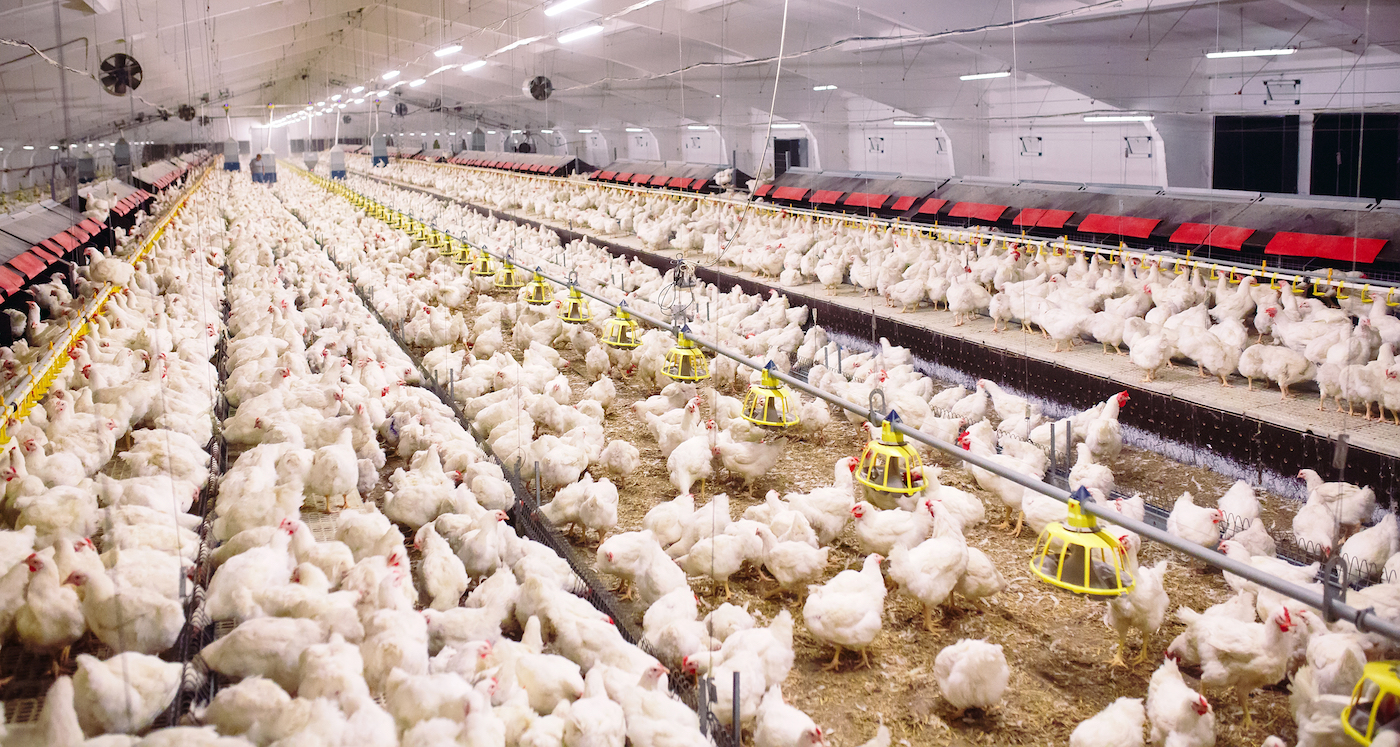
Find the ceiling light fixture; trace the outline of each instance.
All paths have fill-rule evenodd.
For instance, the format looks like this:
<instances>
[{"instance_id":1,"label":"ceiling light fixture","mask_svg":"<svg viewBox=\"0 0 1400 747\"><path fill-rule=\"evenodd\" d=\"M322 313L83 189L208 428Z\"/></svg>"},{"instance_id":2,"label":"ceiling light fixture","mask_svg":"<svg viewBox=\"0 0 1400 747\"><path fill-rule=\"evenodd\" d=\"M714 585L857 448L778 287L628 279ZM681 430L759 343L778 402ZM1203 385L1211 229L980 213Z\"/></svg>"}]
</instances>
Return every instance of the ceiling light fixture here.
<instances>
[{"instance_id":1,"label":"ceiling light fixture","mask_svg":"<svg viewBox=\"0 0 1400 747\"><path fill-rule=\"evenodd\" d=\"M387 90L382 90L377 92L375 95L378 96L385 96L389 94L389 90L385 89Z\"/></svg>"},{"instance_id":2,"label":"ceiling light fixture","mask_svg":"<svg viewBox=\"0 0 1400 747\"><path fill-rule=\"evenodd\" d=\"M341 100L342 96L343 95L337 94L332 96L330 100L333 101L337 102Z\"/></svg>"},{"instance_id":3,"label":"ceiling light fixture","mask_svg":"<svg viewBox=\"0 0 1400 747\"><path fill-rule=\"evenodd\" d=\"M492 135L497 134L496 131L492 130L488 130L487 133Z\"/></svg>"},{"instance_id":4,"label":"ceiling light fixture","mask_svg":"<svg viewBox=\"0 0 1400 747\"><path fill-rule=\"evenodd\" d=\"M896 126L913 127L933 127L938 123L928 120L896 119L891 123Z\"/></svg>"},{"instance_id":5,"label":"ceiling light fixture","mask_svg":"<svg viewBox=\"0 0 1400 747\"><path fill-rule=\"evenodd\" d=\"M554 16L588 2L588 0L560 0L546 8L544 12L546 16Z\"/></svg>"},{"instance_id":6,"label":"ceiling light fixture","mask_svg":"<svg viewBox=\"0 0 1400 747\"><path fill-rule=\"evenodd\" d=\"M315 103L317 107L321 107L325 105L326 101L319 101Z\"/></svg>"},{"instance_id":7,"label":"ceiling light fixture","mask_svg":"<svg viewBox=\"0 0 1400 747\"><path fill-rule=\"evenodd\" d=\"M803 127L803 125L799 123L787 122L775 123L771 125L773 129L799 129Z\"/></svg>"},{"instance_id":8,"label":"ceiling light fixture","mask_svg":"<svg viewBox=\"0 0 1400 747\"><path fill-rule=\"evenodd\" d=\"M836 90L838 86L827 84L829 85L822 85L814 86L812 90L815 91L823 91Z\"/></svg>"},{"instance_id":9,"label":"ceiling light fixture","mask_svg":"<svg viewBox=\"0 0 1400 747\"><path fill-rule=\"evenodd\" d=\"M1294 54L1297 50L1293 48L1281 48L1277 49L1265 49L1209 52L1205 56L1209 59L1216 59L1289 55Z\"/></svg>"},{"instance_id":10,"label":"ceiling light fixture","mask_svg":"<svg viewBox=\"0 0 1400 747\"><path fill-rule=\"evenodd\" d=\"M962 81L969 81L1002 78L1008 77L1012 74L1008 71L998 71L1000 72L979 73L963 75L958 78Z\"/></svg>"},{"instance_id":11,"label":"ceiling light fixture","mask_svg":"<svg viewBox=\"0 0 1400 747\"><path fill-rule=\"evenodd\" d=\"M579 128L578 133L583 134L590 134L594 132L592 129L580 129Z\"/></svg>"},{"instance_id":12,"label":"ceiling light fixture","mask_svg":"<svg viewBox=\"0 0 1400 747\"><path fill-rule=\"evenodd\" d=\"M603 26L597 24L593 24L565 33L556 38L560 44L565 44L597 34L603 31Z\"/></svg>"},{"instance_id":13,"label":"ceiling light fixture","mask_svg":"<svg viewBox=\"0 0 1400 747\"><path fill-rule=\"evenodd\" d=\"M640 133L647 131L643 128L631 127L627 127L624 131L631 133Z\"/></svg>"},{"instance_id":14,"label":"ceiling light fixture","mask_svg":"<svg viewBox=\"0 0 1400 747\"><path fill-rule=\"evenodd\" d=\"M392 80L400 75L400 70L391 70L382 75L382 80Z\"/></svg>"},{"instance_id":15,"label":"ceiling light fixture","mask_svg":"<svg viewBox=\"0 0 1400 747\"><path fill-rule=\"evenodd\" d=\"M351 94L357 94L363 92L366 88L363 86L357 86L351 89Z\"/></svg>"},{"instance_id":16,"label":"ceiling light fixture","mask_svg":"<svg viewBox=\"0 0 1400 747\"><path fill-rule=\"evenodd\" d=\"M686 127L690 130L706 130L710 129L710 126L701 124L691 124Z\"/></svg>"},{"instance_id":17,"label":"ceiling light fixture","mask_svg":"<svg viewBox=\"0 0 1400 747\"><path fill-rule=\"evenodd\" d=\"M433 53L435 56L441 58L461 51L462 46L457 44L452 44L437 50Z\"/></svg>"},{"instance_id":18,"label":"ceiling light fixture","mask_svg":"<svg viewBox=\"0 0 1400 747\"><path fill-rule=\"evenodd\" d=\"M540 131L544 134L554 134L554 130L552 129L543 129Z\"/></svg>"},{"instance_id":19,"label":"ceiling light fixture","mask_svg":"<svg viewBox=\"0 0 1400 747\"><path fill-rule=\"evenodd\" d=\"M1126 114L1122 115L1087 115L1083 117L1083 121L1088 122L1104 122L1108 123L1117 122L1148 122L1154 119L1154 115L1132 114Z\"/></svg>"},{"instance_id":20,"label":"ceiling light fixture","mask_svg":"<svg viewBox=\"0 0 1400 747\"><path fill-rule=\"evenodd\" d=\"M461 71L465 73L482 68L487 64L485 60L479 60L465 64L461 66Z\"/></svg>"},{"instance_id":21,"label":"ceiling light fixture","mask_svg":"<svg viewBox=\"0 0 1400 747\"><path fill-rule=\"evenodd\" d=\"M51 150L58 150L60 146L54 145L50 145L49 148Z\"/></svg>"},{"instance_id":22,"label":"ceiling light fixture","mask_svg":"<svg viewBox=\"0 0 1400 747\"><path fill-rule=\"evenodd\" d=\"M422 78L417 79L409 83L409 87L418 87L426 83L426 79Z\"/></svg>"},{"instance_id":23,"label":"ceiling light fixture","mask_svg":"<svg viewBox=\"0 0 1400 747\"><path fill-rule=\"evenodd\" d=\"M363 103L365 99L363 98L357 98L353 100L353 103L358 105Z\"/></svg>"}]
</instances>

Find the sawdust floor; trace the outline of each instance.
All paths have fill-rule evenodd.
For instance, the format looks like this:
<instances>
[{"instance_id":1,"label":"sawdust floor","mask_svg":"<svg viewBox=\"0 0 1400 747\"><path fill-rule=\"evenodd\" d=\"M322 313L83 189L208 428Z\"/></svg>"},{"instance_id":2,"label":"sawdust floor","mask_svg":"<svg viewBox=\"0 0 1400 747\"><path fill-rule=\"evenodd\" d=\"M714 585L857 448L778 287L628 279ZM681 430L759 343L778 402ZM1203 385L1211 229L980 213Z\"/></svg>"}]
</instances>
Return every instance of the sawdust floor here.
<instances>
[{"instance_id":1,"label":"sawdust floor","mask_svg":"<svg viewBox=\"0 0 1400 747\"><path fill-rule=\"evenodd\" d=\"M1151 639L1149 662L1126 669L1110 667L1115 635L1102 621L1105 604L1033 582L1026 566L1036 538L1026 529L1018 539L984 525L968 531L967 542L991 556L1010 586L991 602L950 614L936 634L924 631L919 602L892 590L885 603L884 630L869 650L871 669L862 669L849 651L837 672L823 671L834 650L811 636L802 623L801 600L793 595L763 596L772 586L748 567L731 579L733 599L765 622L785 608L794 615L796 663L783 688L785 698L811 715L839 747L854 747L873 737L880 720L889 726L896 745L967 745L971 744L1064 745L1075 726L1121 696L1145 697L1148 679L1167 645L1184 626L1171 620ZM784 494L830 485L836 460L858 454L865 440L855 425L838 415L827 430L826 445L793 440L773 471L755 482L752 499L745 495L738 480L723 476L706 484L706 497L697 495L698 506L719 490L730 494L734 518L772 489ZM950 722L953 711L940 697L931 666L941 648L968 637L1002 644L1013 673L1002 705L988 715L975 711ZM675 496L660 450L628 405L656 392L640 390L632 380L617 378L618 399L605 421L606 437L627 439L641 450L642 466L621 486L618 531L638 530L648 509ZM1234 481L1202 468L1186 467L1152 453L1126 449L1113 466L1122 491L1142 491L1150 501L1169 506L1183 490L1191 490L1211 505ZM1271 733L1292 740L1294 729L1285 686L1258 691L1252 698L1254 727L1241 734L1241 713L1231 693L1207 692L1216 709L1219 746L1256 745ZM1202 609L1231 596L1219 572L1157 546L1147 545L1140 561L1149 565L1171 553L1174 563L1165 583L1173 604ZM943 482L980 495L988 507L989 525L999 522L1004 509L995 497L982 491L951 457L936 455L930 460L944 466ZM863 557L852 529L848 527L834 542L826 579L847 568L859 568ZM724 601L723 594L707 596L708 580L692 578L704 614ZM575 362L567 369L577 398L589 383L577 373L585 368L573 351L561 351ZM1260 495L1268 512L1289 513L1282 498ZM574 544L587 555L596 550L596 539ZM1130 637L1129 662L1138 650L1135 637Z\"/></svg>"}]
</instances>

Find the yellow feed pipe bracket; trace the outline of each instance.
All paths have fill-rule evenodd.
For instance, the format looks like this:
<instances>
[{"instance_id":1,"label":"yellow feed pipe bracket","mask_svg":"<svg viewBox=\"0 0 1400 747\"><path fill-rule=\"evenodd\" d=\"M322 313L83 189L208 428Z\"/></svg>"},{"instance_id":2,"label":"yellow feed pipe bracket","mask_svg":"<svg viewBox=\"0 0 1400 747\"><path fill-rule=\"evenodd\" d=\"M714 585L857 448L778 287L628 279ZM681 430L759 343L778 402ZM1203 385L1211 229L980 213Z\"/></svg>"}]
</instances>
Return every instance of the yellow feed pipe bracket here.
<instances>
[{"instance_id":1,"label":"yellow feed pipe bracket","mask_svg":"<svg viewBox=\"0 0 1400 747\"><path fill-rule=\"evenodd\" d=\"M109 298L124 289L109 282L96 295L79 317L69 322L66 335L61 343L51 344L43 360L36 365L31 365L18 386L4 397L4 422L0 424L0 449L7 447L11 439L9 432L10 426L24 421L32 410L43 398L52 384L70 360L69 354L96 325L96 319L104 310ZM125 260L134 265L146 258L154 245L163 235L166 228L188 199L201 186L210 169L208 165L186 189L184 195L163 214L151 227L151 232Z\"/></svg>"}]
</instances>

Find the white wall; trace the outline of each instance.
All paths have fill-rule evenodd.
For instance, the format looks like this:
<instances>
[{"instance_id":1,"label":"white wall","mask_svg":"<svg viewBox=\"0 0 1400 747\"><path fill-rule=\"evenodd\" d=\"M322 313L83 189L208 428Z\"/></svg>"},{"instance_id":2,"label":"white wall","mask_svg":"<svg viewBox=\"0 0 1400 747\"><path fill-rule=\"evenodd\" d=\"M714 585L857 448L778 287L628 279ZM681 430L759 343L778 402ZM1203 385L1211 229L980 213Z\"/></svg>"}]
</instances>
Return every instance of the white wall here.
<instances>
[{"instance_id":1,"label":"white wall","mask_svg":"<svg viewBox=\"0 0 1400 747\"><path fill-rule=\"evenodd\" d=\"M947 177L954 175L954 144L942 127L851 126L848 134L849 168L854 171L885 171L924 176Z\"/></svg>"},{"instance_id":2,"label":"white wall","mask_svg":"<svg viewBox=\"0 0 1400 747\"><path fill-rule=\"evenodd\" d=\"M662 160L658 144L658 139L654 133L649 132L633 133L624 132L625 139L625 148L620 149L620 157L629 160Z\"/></svg>"},{"instance_id":3,"label":"white wall","mask_svg":"<svg viewBox=\"0 0 1400 747\"><path fill-rule=\"evenodd\" d=\"M612 148L608 137L604 133L596 132L583 134L582 148L579 155L584 161L594 166L601 167L613 161Z\"/></svg>"},{"instance_id":4,"label":"white wall","mask_svg":"<svg viewBox=\"0 0 1400 747\"><path fill-rule=\"evenodd\" d=\"M1013 181L1024 179L1166 186L1164 165L1160 168L1164 154L1163 144L1154 129L1141 123L1103 124L1047 122L1031 126L996 121L989 128L988 176ZM1146 147L1143 157L1129 155L1127 138L1135 138L1134 144ZM1029 146L1023 146L1022 137L1035 138ZM1023 147L1032 153L1039 149L1040 155L1023 154Z\"/></svg>"},{"instance_id":5,"label":"white wall","mask_svg":"<svg viewBox=\"0 0 1400 747\"><path fill-rule=\"evenodd\" d=\"M721 134L713 129L699 130L692 130L685 126L679 133L681 148L680 160L692 163L714 164L727 163L731 157L727 151L725 140Z\"/></svg>"}]
</instances>

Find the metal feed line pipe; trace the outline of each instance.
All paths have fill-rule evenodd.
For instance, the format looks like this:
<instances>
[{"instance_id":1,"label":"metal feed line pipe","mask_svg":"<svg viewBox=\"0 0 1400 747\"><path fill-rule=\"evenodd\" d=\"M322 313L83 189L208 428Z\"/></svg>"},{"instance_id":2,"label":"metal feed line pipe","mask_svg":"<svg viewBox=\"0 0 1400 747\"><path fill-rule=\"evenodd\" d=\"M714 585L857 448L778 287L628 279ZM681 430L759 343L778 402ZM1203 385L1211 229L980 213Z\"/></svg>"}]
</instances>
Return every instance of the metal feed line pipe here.
<instances>
[{"instance_id":1,"label":"metal feed line pipe","mask_svg":"<svg viewBox=\"0 0 1400 747\"><path fill-rule=\"evenodd\" d=\"M1327 588L1328 579L1324 579L1324 593L1289 582L1137 520L1132 519L1092 501L1082 501L1081 509L1097 518L1126 528L1142 536L1314 608L1322 610L1325 618L1346 620L1363 632L1380 634L1400 644L1400 626L1380 618L1373 608L1357 609L1340 601L1346 589ZM1006 470L995 462L954 445L931 437L896 421L891 424L892 428L907 437L1066 504L1073 498L1070 492L1022 473ZM771 374L791 387L851 412L863 415L875 425L883 424L884 414L818 389L784 372L773 370ZM656 327L673 333L677 331L674 325L652 317L572 283L535 270L546 280L579 292L610 307L626 309L630 315ZM764 364L738 352L687 332L686 337L697 345L756 370L764 370ZM499 259L514 259L505 254L489 250L457 237L451 238Z\"/></svg>"}]
</instances>

